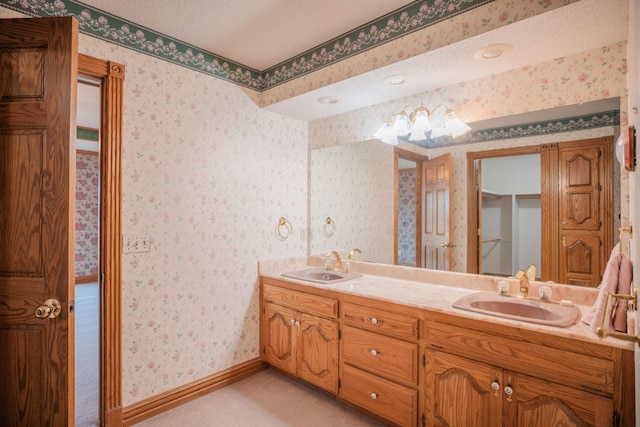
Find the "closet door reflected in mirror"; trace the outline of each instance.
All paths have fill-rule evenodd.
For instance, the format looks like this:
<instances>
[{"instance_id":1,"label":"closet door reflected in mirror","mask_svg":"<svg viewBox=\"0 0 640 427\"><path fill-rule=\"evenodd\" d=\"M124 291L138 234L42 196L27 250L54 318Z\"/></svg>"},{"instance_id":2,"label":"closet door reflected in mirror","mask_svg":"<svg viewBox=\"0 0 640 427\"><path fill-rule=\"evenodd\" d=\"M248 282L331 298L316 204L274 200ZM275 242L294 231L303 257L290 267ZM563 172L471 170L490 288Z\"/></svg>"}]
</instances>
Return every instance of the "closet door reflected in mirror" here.
<instances>
[{"instance_id":1,"label":"closet door reflected in mirror","mask_svg":"<svg viewBox=\"0 0 640 427\"><path fill-rule=\"evenodd\" d=\"M613 177L612 136L575 141L468 153L467 175L468 179L468 272L504 276L509 276L533 263L537 266L537 280L595 287L600 283L608 255L613 245Z\"/></svg>"}]
</instances>

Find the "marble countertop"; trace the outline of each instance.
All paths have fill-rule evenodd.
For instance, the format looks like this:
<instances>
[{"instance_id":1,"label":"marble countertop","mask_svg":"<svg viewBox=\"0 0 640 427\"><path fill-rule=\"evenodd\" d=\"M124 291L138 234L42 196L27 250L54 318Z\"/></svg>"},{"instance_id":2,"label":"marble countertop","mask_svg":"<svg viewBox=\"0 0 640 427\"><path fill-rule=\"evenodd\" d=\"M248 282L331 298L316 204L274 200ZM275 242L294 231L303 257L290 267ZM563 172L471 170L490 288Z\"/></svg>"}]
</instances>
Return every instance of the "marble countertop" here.
<instances>
[{"instance_id":1,"label":"marble countertop","mask_svg":"<svg viewBox=\"0 0 640 427\"><path fill-rule=\"evenodd\" d=\"M633 350L634 343L610 337L604 339L597 336L590 326L579 320L591 307L597 295L597 289L582 289L572 286L532 282L530 286L530 295L537 295L537 287L543 285L552 286L552 301L569 300L580 309L579 319L574 325L564 328L537 324L504 318L453 308L452 304L459 298L474 292L483 291L497 292L497 281L504 279L462 273L440 272L416 268L353 262L351 271L362 274L362 277L346 281L327 284L315 283L283 277L282 273L313 267L319 267L320 260L304 257L276 260L260 261L259 272L262 276L291 282L310 287L375 299L441 313L533 331L619 348ZM515 295L518 281L510 281L510 295Z\"/></svg>"}]
</instances>

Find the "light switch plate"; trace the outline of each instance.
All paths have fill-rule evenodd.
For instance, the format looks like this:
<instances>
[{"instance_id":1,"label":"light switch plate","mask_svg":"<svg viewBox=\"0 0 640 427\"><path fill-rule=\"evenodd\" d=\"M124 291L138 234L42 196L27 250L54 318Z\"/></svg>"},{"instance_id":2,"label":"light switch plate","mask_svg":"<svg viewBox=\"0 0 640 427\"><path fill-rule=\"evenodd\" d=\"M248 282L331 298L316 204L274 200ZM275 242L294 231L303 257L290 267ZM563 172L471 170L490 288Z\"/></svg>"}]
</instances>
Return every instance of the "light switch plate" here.
<instances>
[{"instance_id":1,"label":"light switch plate","mask_svg":"<svg viewBox=\"0 0 640 427\"><path fill-rule=\"evenodd\" d=\"M128 235L123 235L123 253L129 253L150 252L150 247L149 236L145 235Z\"/></svg>"}]
</instances>

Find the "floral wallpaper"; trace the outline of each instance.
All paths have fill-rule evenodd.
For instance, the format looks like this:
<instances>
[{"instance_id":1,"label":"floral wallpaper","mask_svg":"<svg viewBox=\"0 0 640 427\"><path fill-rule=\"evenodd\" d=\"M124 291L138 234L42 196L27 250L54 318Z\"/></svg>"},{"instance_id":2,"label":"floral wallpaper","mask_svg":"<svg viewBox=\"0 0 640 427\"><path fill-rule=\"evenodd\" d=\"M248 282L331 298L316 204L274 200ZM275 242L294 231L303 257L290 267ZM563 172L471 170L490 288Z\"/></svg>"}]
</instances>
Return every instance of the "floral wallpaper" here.
<instances>
[{"instance_id":1,"label":"floral wallpaper","mask_svg":"<svg viewBox=\"0 0 640 427\"><path fill-rule=\"evenodd\" d=\"M416 195L416 173L415 169L405 169L398 172L398 263L405 264L415 265L416 261L416 207L415 203Z\"/></svg>"},{"instance_id":2,"label":"floral wallpaper","mask_svg":"<svg viewBox=\"0 0 640 427\"><path fill-rule=\"evenodd\" d=\"M97 154L77 153L76 158L76 213L75 236L75 265L76 277L97 276L99 264L99 197L98 174L99 158Z\"/></svg>"},{"instance_id":3,"label":"floral wallpaper","mask_svg":"<svg viewBox=\"0 0 640 427\"><path fill-rule=\"evenodd\" d=\"M127 406L258 357L258 260L306 255L306 241L299 237L307 222L307 123L261 110L234 84L87 36L79 35L79 51L84 54L125 64L122 177L122 234L145 234L151 237L150 252L122 255L122 319L123 405ZM275 234L275 226L282 215L291 222L294 230L290 239L279 241ZM0 6L0 18L20 16Z\"/></svg>"}]
</instances>

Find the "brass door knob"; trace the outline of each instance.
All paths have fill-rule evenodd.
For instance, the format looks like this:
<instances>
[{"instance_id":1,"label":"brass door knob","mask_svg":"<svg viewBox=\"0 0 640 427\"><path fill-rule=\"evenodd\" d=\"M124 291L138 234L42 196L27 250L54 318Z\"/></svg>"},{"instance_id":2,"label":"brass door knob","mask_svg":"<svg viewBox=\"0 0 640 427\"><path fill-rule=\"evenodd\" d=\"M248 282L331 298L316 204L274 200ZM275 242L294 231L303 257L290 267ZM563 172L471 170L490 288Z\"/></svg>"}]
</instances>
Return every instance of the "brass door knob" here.
<instances>
[{"instance_id":1,"label":"brass door knob","mask_svg":"<svg viewBox=\"0 0 640 427\"><path fill-rule=\"evenodd\" d=\"M44 302L44 304L35 309L35 316L42 319L51 318L55 318L59 316L61 312L61 305L59 301L55 299L49 299Z\"/></svg>"},{"instance_id":2,"label":"brass door knob","mask_svg":"<svg viewBox=\"0 0 640 427\"><path fill-rule=\"evenodd\" d=\"M442 248L451 248L455 247L455 245L454 243L446 242L442 242L441 245Z\"/></svg>"}]
</instances>

